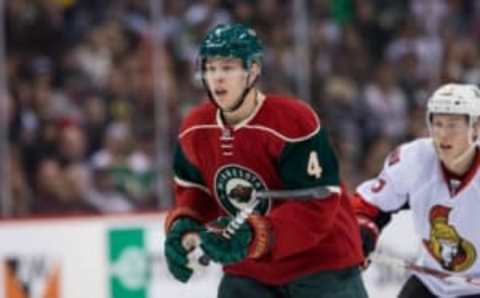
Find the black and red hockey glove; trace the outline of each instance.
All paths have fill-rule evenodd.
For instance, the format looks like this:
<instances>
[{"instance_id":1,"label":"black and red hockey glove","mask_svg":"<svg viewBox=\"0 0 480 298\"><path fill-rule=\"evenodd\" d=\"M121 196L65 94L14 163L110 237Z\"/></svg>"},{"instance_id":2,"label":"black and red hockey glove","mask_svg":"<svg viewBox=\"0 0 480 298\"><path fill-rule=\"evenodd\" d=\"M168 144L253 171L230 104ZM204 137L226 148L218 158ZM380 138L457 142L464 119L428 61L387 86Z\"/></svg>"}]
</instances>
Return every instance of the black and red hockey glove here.
<instances>
[{"instance_id":1,"label":"black and red hockey glove","mask_svg":"<svg viewBox=\"0 0 480 298\"><path fill-rule=\"evenodd\" d=\"M365 216L357 216L357 220L359 224L360 230L360 234L362 242L362 246L363 252L365 259L364 268L368 267L369 263L368 256L375 250L377 241L380 233L379 229L375 222Z\"/></svg>"}]
</instances>

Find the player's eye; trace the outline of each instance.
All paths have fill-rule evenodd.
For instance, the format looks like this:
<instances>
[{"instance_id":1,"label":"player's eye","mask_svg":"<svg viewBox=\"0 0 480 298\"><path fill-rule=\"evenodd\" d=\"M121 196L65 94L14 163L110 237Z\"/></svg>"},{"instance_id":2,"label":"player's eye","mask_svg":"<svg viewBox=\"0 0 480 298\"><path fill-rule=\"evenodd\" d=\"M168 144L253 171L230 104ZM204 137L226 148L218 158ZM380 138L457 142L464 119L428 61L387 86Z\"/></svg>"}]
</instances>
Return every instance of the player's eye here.
<instances>
[{"instance_id":1,"label":"player's eye","mask_svg":"<svg viewBox=\"0 0 480 298\"><path fill-rule=\"evenodd\" d=\"M228 65L223 65L222 68L223 71L228 72L233 70L235 68L231 65L227 64Z\"/></svg>"},{"instance_id":2,"label":"player's eye","mask_svg":"<svg viewBox=\"0 0 480 298\"><path fill-rule=\"evenodd\" d=\"M205 71L210 72L211 72L215 71L215 67L213 66L209 66L207 65L205 69Z\"/></svg>"}]
</instances>

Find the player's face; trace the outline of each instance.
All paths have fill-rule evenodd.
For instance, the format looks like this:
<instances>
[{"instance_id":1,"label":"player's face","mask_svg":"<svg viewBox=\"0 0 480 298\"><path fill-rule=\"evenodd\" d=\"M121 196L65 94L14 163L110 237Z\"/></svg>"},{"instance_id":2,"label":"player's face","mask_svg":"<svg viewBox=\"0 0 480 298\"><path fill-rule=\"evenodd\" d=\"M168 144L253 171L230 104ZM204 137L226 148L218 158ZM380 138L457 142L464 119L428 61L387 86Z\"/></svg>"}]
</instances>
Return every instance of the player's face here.
<instances>
[{"instance_id":1,"label":"player's face","mask_svg":"<svg viewBox=\"0 0 480 298\"><path fill-rule=\"evenodd\" d=\"M240 96L247 86L248 73L244 68L241 60L234 58L219 58L215 59L208 59L205 65L204 76L209 88L216 103L220 106L222 110L229 110L235 106Z\"/></svg>"},{"instance_id":2,"label":"player's face","mask_svg":"<svg viewBox=\"0 0 480 298\"><path fill-rule=\"evenodd\" d=\"M452 163L467 150L471 147L471 140L470 129L467 117L465 115L445 114L433 114L431 122L431 133L439 158L446 164L450 164Z\"/></svg>"}]
</instances>

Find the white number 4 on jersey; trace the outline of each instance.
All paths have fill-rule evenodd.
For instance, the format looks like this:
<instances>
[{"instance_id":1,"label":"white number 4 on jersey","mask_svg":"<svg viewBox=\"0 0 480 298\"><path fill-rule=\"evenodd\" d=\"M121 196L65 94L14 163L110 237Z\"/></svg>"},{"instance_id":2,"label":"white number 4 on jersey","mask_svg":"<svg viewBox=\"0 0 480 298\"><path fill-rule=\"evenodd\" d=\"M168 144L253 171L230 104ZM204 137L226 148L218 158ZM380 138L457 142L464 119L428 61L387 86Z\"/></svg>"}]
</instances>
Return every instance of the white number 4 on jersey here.
<instances>
[{"instance_id":1,"label":"white number 4 on jersey","mask_svg":"<svg viewBox=\"0 0 480 298\"><path fill-rule=\"evenodd\" d=\"M322 168L319 161L317 152L315 151L311 151L309 155L309 157L307 167L307 173L311 176L313 176L318 179L321 177L323 169Z\"/></svg>"}]
</instances>

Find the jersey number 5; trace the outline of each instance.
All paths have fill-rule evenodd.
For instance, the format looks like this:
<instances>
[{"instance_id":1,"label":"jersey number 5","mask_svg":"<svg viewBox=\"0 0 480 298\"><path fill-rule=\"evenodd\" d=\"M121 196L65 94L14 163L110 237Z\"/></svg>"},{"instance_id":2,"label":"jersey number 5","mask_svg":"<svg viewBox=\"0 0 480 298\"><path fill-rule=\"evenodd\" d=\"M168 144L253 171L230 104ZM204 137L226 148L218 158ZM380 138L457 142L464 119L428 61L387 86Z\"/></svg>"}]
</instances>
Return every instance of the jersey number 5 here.
<instances>
[{"instance_id":1,"label":"jersey number 5","mask_svg":"<svg viewBox=\"0 0 480 298\"><path fill-rule=\"evenodd\" d=\"M323 169L322 168L319 161L318 154L316 151L310 151L309 156L307 167L307 173L311 176L313 176L318 179L321 177Z\"/></svg>"}]
</instances>

